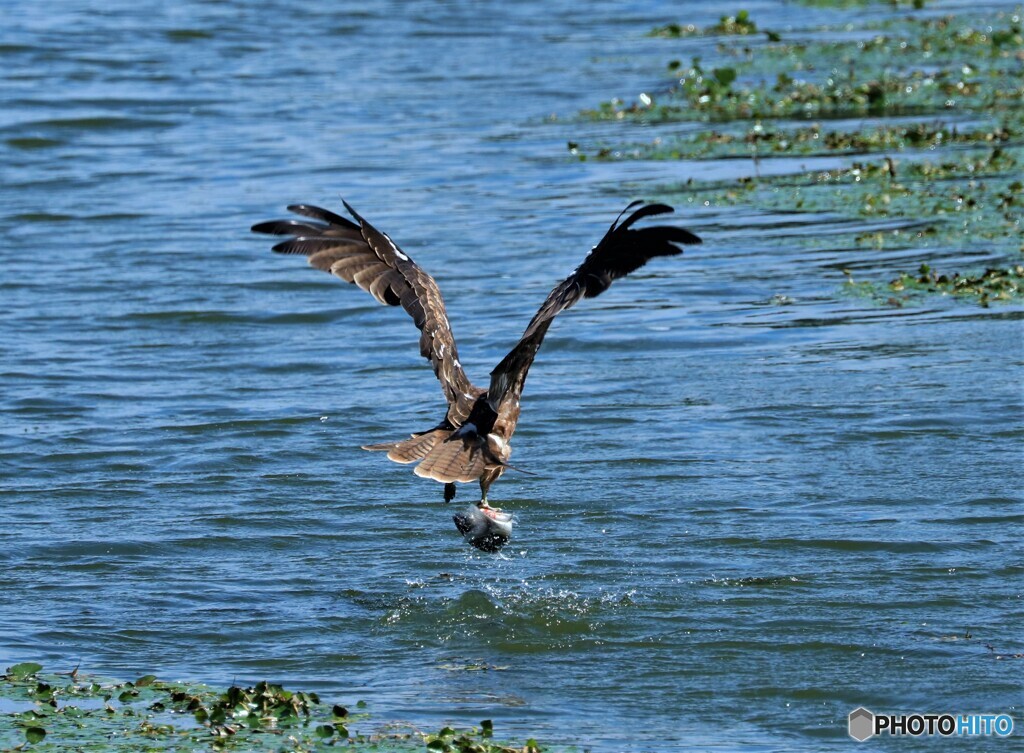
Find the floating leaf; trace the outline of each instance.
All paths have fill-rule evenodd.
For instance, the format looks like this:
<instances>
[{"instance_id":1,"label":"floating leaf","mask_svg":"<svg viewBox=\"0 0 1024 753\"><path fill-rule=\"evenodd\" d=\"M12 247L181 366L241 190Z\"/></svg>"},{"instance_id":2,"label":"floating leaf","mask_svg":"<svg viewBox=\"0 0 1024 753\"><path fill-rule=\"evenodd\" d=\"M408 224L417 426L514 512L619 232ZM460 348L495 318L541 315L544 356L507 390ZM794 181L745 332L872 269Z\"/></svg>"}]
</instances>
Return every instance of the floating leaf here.
<instances>
[{"instance_id":1,"label":"floating leaf","mask_svg":"<svg viewBox=\"0 0 1024 753\"><path fill-rule=\"evenodd\" d=\"M134 685L137 687L145 687L150 685L157 679L155 675L150 674L139 678L135 681Z\"/></svg>"},{"instance_id":2,"label":"floating leaf","mask_svg":"<svg viewBox=\"0 0 1024 753\"><path fill-rule=\"evenodd\" d=\"M42 665L32 662L24 662L12 666L7 669L7 678L15 680L22 680L32 676L42 670Z\"/></svg>"},{"instance_id":3,"label":"floating leaf","mask_svg":"<svg viewBox=\"0 0 1024 753\"><path fill-rule=\"evenodd\" d=\"M713 73L714 77L723 88L728 87L736 80L737 76L735 69L731 68L714 68Z\"/></svg>"},{"instance_id":4,"label":"floating leaf","mask_svg":"<svg viewBox=\"0 0 1024 753\"><path fill-rule=\"evenodd\" d=\"M131 738L125 744L133 750L252 750L279 749L313 751L332 745L338 747L351 739L356 745L371 741L375 736L358 735L347 727L348 708L330 703L316 704L312 693L288 691L265 682L251 688L215 689L207 686L151 681L141 677L137 683L94 682L92 677L54 680L52 686L33 678L27 682L15 682L4 676L0 685L5 681L19 699L25 697L26 690L37 694L33 708L7 715L24 739L8 741L8 746L19 741L23 750L78 748L74 740L97 739L98 750L107 750L110 741ZM412 732L393 736L385 724L380 733L401 741L395 744L403 750L426 749L446 753L509 753L512 749L490 741L494 723L486 719L478 727L466 730L446 726L437 734L423 736ZM165 716L187 714L180 724L159 723L151 714L163 712ZM39 703L38 692L77 704L56 706L55 701Z\"/></svg>"}]
</instances>

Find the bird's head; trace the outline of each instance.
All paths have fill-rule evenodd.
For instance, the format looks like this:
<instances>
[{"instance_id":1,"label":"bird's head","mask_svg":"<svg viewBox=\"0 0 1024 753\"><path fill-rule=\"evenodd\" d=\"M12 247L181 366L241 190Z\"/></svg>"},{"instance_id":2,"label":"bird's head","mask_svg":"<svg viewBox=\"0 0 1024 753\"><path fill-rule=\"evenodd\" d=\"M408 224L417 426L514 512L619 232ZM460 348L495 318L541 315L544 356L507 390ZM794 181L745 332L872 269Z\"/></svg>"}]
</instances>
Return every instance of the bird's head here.
<instances>
[{"instance_id":1,"label":"bird's head","mask_svg":"<svg viewBox=\"0 0 1024 753\"><path fill-rule=\"evenodd\" d=\"M452 517L458 530L470 544L483 551L492 552L497 552L507 543L511 535L513 523L511 515L489 507L480 507L476 505L470 505Z\"/></svg>"}]
</instances>

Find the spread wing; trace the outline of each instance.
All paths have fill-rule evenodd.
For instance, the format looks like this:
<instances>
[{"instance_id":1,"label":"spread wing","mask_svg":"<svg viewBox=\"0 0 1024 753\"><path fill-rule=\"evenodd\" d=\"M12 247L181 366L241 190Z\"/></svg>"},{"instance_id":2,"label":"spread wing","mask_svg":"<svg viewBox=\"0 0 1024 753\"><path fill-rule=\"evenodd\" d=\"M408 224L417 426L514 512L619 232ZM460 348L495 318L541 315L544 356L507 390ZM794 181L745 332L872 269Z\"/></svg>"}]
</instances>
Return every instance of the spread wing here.
<instances>
[{"instance_id":1,"label":"spread wing","mask_svg":"<svg viewBox=\"0 0 1024 753\"><path fill-rule=\"evenodd\" d=\"M613 281L627 275L643 266L653 257L678 255L683 251L675 244L698 244L702 239L679 227L662 225L635 229L631 226L648 216L673 212L673 208L663 204L648 204L637 209L620 224L621 216L644 202L637 201L630 204L613 223L605 235L570 276L553 289L527 327L520 341L491 372L488 401L493 409L500 415L517 406L528 371L555 316L584 298L596 297L609 288Z\"/></svg>"},{"instance_id":2,"label":"spread wing","mask_svg":"<svg viewBox=\"0 0 1024 753\"><path fill-rule=\"evenodd\" d=\"M345 203L356 223L323 208L307 205L291 205L287 209L308 219L269 221L252 226L253 232L294 236L272 248L279 253L305 255L311 266L332 274L367 291L381 304L401 307L411 316L420 332L420 352L431 362L449 405L448 419L458 426L469 415L475 398L483 391L472 385L462 368L442 297L435 280L402 251L387 235L374 228Z\"/></svg>"}]
</instances>

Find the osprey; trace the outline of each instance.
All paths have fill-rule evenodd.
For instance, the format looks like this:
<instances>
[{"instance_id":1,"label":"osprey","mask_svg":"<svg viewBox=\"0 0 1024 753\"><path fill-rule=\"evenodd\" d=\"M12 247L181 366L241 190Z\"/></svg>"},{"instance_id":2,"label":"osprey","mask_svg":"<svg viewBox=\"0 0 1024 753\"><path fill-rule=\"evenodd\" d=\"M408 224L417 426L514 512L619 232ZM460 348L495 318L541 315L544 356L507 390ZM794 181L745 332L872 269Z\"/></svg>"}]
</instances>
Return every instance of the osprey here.
<instances>
[{"instance_id":1,"label":"osprey","mask_svg":"<svg viewBox=\"0 0 1024 753\"><path fill-rule=\"evenodd\" d=\"M446 503L456 496L456 482L480 482L481 500L454 518L457 527L473 545L492 552L505 544L511 532L511 517L488 504L487 496L490 486L509 467L510 441L520 416L520 397L530 367L555 316L584 298L597 297L615 280L637 270L654 257L681 254L678 244L698 244L702 239L682 228L664 225L634 228L635 223L647 217L673 212L671 206L635 201L627 206L574 272L551 291L513 349L492 370L487 388L474 386L463 370L440 291L435 281L390 239L343 202L354 222L333 212L310 205L290 205L288 210L307 219L276 220L253 225L254 232L293 237L272 247L277 253L305 255L313 267L330 273L369 292L380 304L403 307L420 331L420 354L430 362L446 397L447 409L438 425L399 441L365 446L365 450L386 452L389 459L402 464L417 463L414 474L443 483Z\"/></svg>"}]
</instances>

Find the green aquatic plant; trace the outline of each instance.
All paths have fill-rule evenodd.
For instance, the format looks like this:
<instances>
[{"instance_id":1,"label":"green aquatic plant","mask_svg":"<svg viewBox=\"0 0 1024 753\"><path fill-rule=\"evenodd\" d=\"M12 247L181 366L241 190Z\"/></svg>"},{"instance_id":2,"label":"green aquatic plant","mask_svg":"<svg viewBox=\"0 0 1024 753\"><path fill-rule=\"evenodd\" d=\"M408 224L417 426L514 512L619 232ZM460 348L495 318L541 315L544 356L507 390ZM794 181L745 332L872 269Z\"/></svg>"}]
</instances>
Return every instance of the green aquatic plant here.
<instances>
[{"instance_id":1,"label":"green aquatic plant","mask_svg":"<svg viewBox=\"0 0 1024 753\"><path fill-rule=\"evenodd\" d=\"M910 7L914 9L922 9L926 7L926 0L799 0L802 4L820 7L829 7L842 8L861 7L884 4L896 7Z\"/></svg>"},{"instance_id":2,"label":"green aquatic plant","mask_svg":"<svg viewBox=\"0 0 1024 753\"><path fill-rule=\"evenodd\" d=\"M730 67L714 68L707 72L700 66L700 57L694 57L689 68L682 75L679 81L680 90L692 102L701 103L711 101L721 101L733 94L732 85L737 77L736 69ZM669 69L678 69L682 64L678 61L672 61L669 65Z\"/></svg>"},{"instance_id":3,"label":"green aquatic plant","mask_svg":"<svg viewBox=\"0 0 1024 753\"><path fill-rule=\"evenodd\" d=\"M757 32L757 25L750 19L748 11L744 10L740 10L734 16L722 16L718 24L708 28L708 33L719 34L744 35L753 34Z\"/></svg>"},{"instance_id":4,"label":"green aquatic plant","mask_svg":"<svg viewBox=\"0 0 1024 753\"><path fill-rule=\"evenodd\" d=\"M769 35L769 44L757 47L720 46L719 53L735 60L732 64L707 71L695 57L688 67L677 58L666 67L678 83L657 96L658 104L652 106L650 93L633 104L614 98L580 114L587 119L635 119L647 122L745 119L834 115L967 112L982 109L1017 110L1023 98L1024 36L1019 14L998 14L971 22L949 15L936 18L904 18L881 25L874 36L865 39L782 42L777 35ZM737 16L723 18L722 28L753 25L747 16L741 24ZM660 35L689 35L692 28L675 25ZM715 71L729 71L729 81L724 86Z\"/></svg>"},{"instance_id":5,"label":"green aquatic plant","mask_svg":"<svg viewBox=\"0 0 1024 753\"><path fill-rule=\"evenodd\" d=\"M1019 259L1023 216L1019 170L1024 161L1024 35L1020 12L903 15L867 22L858 30L846 25L755 43L717 45L715 67L698 58L669 61L667 68L675 82L663 92L648 90L632 104L617 98L581 115L588 120L641 121L647 142L637 144L569 143L576 158L667 160L734 159L739 179L717 183L693 181L670 190L692 206L741 205L760 211L840 216L863 228L865 220L879 228L851 233L853 242L863 247L933 250L935 254L984 255L992 259ZM982 304L1020 299L1016 260L1006 267L946 274L902 273L890 283L849 281L845 288L901 305L918 297L939 296ZM799 160L791 160L789 174L760 177L762 157L867 155L854 163L808 174ZM722 18L716 33L757 30L748 15ZM659 123L706 121L715 125L658 134ZM678 26L655 29L656 36L691 36L713 31ZM786 162L773 161L774 174Z\"/></svg>"},{"instance_id":6,"label":"green aquatic plant","mask_svg":"<svg viewBox=\"0 0 1024 753\"><path fill-rule=\"evenodd\" d=\"M890 158L809 174L803 180L773 179L761 183L765 188L785 186L785 190L765 190L759 201L765 208L785 208L859 215L865 217L905 218L916 222L929 217L944 231L944 241L949 243L957 239L962 243L985 239L1008 251L1020 242L1022 211L1019 199L1021 183L1013 171L1024 158L1024 149L998 147L986 152L967 153L939 161L899 162Z\"/></svg>"},{"instance_id":7,"label":"green aquatic plant","mask_svg":"<svg viewBox=\"0 0 1024 753\"><path fill-rule=\"evenodd\" d=\"M732 16L726 15L721 16L719 22L702 30L691 23L684 25L677 23L672 23L657 27L648 32L648 36L664 38L681 38L704 35L748 35L757 33L757 25L750 17L749 12L745 10L740 10Z\"/></svg>"},{"instance_id":8,"label":"green aquatic plant","mask_svg":"<svg viewBox=\"0 0 1024 753\"><path fill-rule=\"evenodd\" d=\"M490 739L493 734L493 724L491 720L483 720L479 728L475 727L467 731L460 731L447 726L435 734L425 736L426 750L435 753L542 753L542 750L536 741L531 738L522 746L514 748L494 743Z\"/></svg>"},{"instance_id":9,"label":"green aquatic plant","mask_svg":"<svg viewBox=\"0 0 1024 753\"><path fill-rule=\"evenodd\" d=\"M1024 265L986 269L975 273L942 273L934 271L928 264L922 264L916 272L902 272L887 284L870 281L855 281L848 269L844 270L847 275L845 286L848 292L861 296L871 298L889 305L900 306L926 296L945 296L972 301L986 308L993 302L1012 302L1020 300L1024 291Z\"/></svg>"},{"instance_id":10,"label":"green aquatic plant","mask_svg":"<svg viewBox=\"0 0 1024 753\"><path fill-rule=\"evenodd\" d=\"M1015 172L1024 161L1024 147L998 146L984 151L966 151L937 160L925 159L902 161L887 157L823 171L757 178L747 177L723 183L684 187L683 202L727 205L745 203L764 210L820 212L867 217L903 218L921 224L928 218L941 230L943 242L948 243L968 231L970 236L963 241L980 238L998 242L1009 251L1020 243L1020 229L1024 216L1024 201L1020 198L1024 185Z\"/></svg>"},{"instance_id":11,"label":"green aquatic plant","mask_svg":"<svg viewBox=\"0 0 1024 753\"><path fill-rule=\"evenodd\" d=\"M27 662L14 665L8 668L2 679L9 681L22 681L32 677L37 673L43 669L42 665L32 662Z\"/></svg>"},{"instance_id":12,"label":"green aquatic plant","mask_svg":"<svg viewBox=\"0 0 1024 753\"><path fill-rule=\"evenodd\" d=\"M820 116L916 114L1016 107L1024 97L1024 82L1008 72L997 77L980 78L952 69L935 71L924 68L901 71L880 71L875 74L855 69L831 75L823 81L797 79L780 70L772 87L759 82L736 85L741 71L732 66L712 69L710 76L696 57L685 71L677 60L669 63L671 71L680 75L677 85L661 96L656 107L644 101L629 103L617 98L603 102L595 109L584 109L580 116L588 120L633 119L652 123L677 121L710 120L724 121L790 117L803 118Z\"/></svg>"},{"instance_id":13,"label":"green aquatic plant","mask_svg":"<svg viewBox=\"0 0 1024 753\"><path fill-rule=\"evenodd\" d=\"M939 121L868 125L858 128L843 127L832 121L815 122L808 125L757 121L741 128L715 128L669 138L656 137L652 142L623 147L617 150L601 147L594 156L607 159L650 159L659 160L756 156L841 154L864 154L921 149L938 149L951 145L1001 144L1009 142L1024 132L1024 124L1015 120L990 125L959 127ZM579 154L579 144L574 142L575 148Z\"/></svg>"},{"instance_id":14,"label":"green aquatic plant","mask_svg":"<svg viewBox=\"0 0 1024 753\"><path fill-rule=\"evenodd\" d=\"M44 673L40 664L28 662L10 666L0 679L0 698L5 708L0 714L0 750L78 751L82 753L131 753L146 751L210 750L318 751L339 746L381 753L410 753L423 750L468 753L540 753L540 747L532 739L518 746L493 741L494 727L490 719L468 730L445 727L435 734L425 734L407 725L373 725L367 713L350 714L344 706L324 704L316 693L293 692L273 683L261 682L249 687L233 686L221 691L204 685L164 682L149 674L131 682L112 682L71 672L62 674Z\"/></svg>"},{"instance_id":15,"label":"green aquatic plant","mask_svg":"<svg viewBox=\"0 0 1024 753\"><path fill-rule=\"evenodd\" d=\"M693 24L688 24L684 25L676 23L671 23L653 28L648 34L648 36L663 38L681 38L700 35L703 31Z\"/></svg>"},{"instance_id":16,"label":"green aquatic plant","mask_svg":"<svg viewBox=\"0 0 1024 753\"><path fill-rule=\"evenodd\" d=\"M997 14L973 21L951 16L900 19L886 22L869 29L871 36L855 39L780 42L762 47L756 52L760 65L777 69L782 66L798 71L812 71L827 65L826 70L841 70L853 67L877 69L896 68L927 64L934 70L946 70L954 76L958 72L967 78L962 80L966 88L991 75L1005 73L1012 75L1014 70L1019 69L1021 44L1023 40L1020 15L1014 14Z\"/></svg>"},{"instance_id":17,"label":"green aquatic plant","mask_svg":"<svg viewBox=\"0 0 1024 753\"><path fill-rule=\"evenodd\" d=\"M1018 298L1024 290L1024 265L1002 268L988 268L981 272L973 274L941 273L932 270L928 264L922 264L916 274L902 273L888 284L889 289L897 293L907 291L939 294L973 298L986 307L991 301L1010 301Z\"/></svg>"},{"instance_id":18,"label":"green aquatic plant","mask_svg":"<svg viewBox=\"0 0 1024 753\"><path fill-rule=\"evenodd\" d=\"M986 306L995 302L1020 302L1022 289L1020 258L1023 249L1021 231L1024 221L1024 185L1019 177L1018 165L1024 162L1024 147L1003 145L992 148L948 154L937 160L899 161L889 157L822 171L703 184L691 182L671 190L674 201L695 206L746 206L762 212L804 212L811 216L847 217L851 219L882 220L890 225L884 230L857 231L841 242L872 249L917 249L937 261L914 274L902 271L892 282L847 280L843 290L895 305L902 305L935 295ZM931 266L942 265L941 256L949 253L987 256L1012 260L1007 266L993 265L982 271L932 273Z\"/></svg>"}]
</instances>

